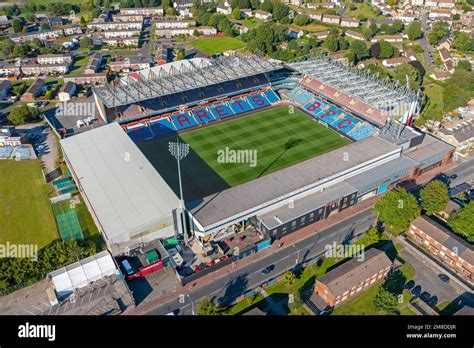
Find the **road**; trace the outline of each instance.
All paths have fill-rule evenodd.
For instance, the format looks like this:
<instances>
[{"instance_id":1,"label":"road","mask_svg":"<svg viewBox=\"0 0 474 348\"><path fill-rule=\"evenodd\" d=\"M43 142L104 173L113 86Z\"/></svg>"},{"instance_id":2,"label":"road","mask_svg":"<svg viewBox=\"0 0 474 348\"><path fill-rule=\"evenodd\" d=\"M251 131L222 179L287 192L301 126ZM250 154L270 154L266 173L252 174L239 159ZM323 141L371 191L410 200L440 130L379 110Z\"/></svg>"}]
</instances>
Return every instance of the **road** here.
<instances>
[{"instance_id":1,"label":"road","mask_svg":"<svg viewBox=\"0 0 474 348\"><path fill-rule=\"evenodd\" d=\"M344 240L354 232L359 233L368 229L375 216L370 208L339 223L284 248L250 264L234 271L203 286L189 292L184 296L178 298L147 312L146 315L163 315L172 312L178 315L192 315L198 302L205 297L216 301L221 304L227 305L243 293L256 287L262 283L292 268L297 264L305 261L323 253L327 245L332 245L333 242L340 242ZM264 275L260 272L268 266L274 264L274 269L269 275Z\"/></svg>"},{"instance_id":2,"label":"road","mask_svg":"<svg viewBox=\"0 0 474 348\"><path fill-rule=\"evenodd\" d=\"M457 176L452 179L449 186L454 187L462 183L467 182L474 180L474 158L462 162L457 166L453 169L447 172L446 175L450 176L455 175Z\"/></svg>"},{"instance_id":3,"label":"road","mask_svg":"<svg viewBox=\"0 0 474 348\"><path fill-rule=\"evenodd\" d=\"M432 54L431 49L425 35L423 35L423 37L418 41L423 49L426 57L426 60L428 64L425 68L426 71L430 70L433 66L435 64L434 59Z\"/></svg>"}]
</instances>

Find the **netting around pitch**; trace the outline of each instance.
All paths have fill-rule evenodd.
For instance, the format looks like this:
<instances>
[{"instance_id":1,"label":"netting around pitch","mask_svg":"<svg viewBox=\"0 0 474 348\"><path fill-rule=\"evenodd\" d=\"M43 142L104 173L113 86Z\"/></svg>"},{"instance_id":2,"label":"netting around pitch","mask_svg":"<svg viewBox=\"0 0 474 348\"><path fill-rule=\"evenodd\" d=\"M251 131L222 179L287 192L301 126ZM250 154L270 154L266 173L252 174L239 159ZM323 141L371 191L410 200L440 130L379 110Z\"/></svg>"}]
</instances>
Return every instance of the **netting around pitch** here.
<instances>
[{"instance_id":1,"label":"netting around pitch","mask_svg":"<svg viewBox=\"0 0 474 348\"><path fill-rule=\"evenodd\" d=\"M76 210L74 205L71 205L69 201L65 201L53 204L53 211L55 218L59 231L60 236L63 241L78 240L83 240L84 238L83 232L77 214Z\"/></svg>"}]
</instances>

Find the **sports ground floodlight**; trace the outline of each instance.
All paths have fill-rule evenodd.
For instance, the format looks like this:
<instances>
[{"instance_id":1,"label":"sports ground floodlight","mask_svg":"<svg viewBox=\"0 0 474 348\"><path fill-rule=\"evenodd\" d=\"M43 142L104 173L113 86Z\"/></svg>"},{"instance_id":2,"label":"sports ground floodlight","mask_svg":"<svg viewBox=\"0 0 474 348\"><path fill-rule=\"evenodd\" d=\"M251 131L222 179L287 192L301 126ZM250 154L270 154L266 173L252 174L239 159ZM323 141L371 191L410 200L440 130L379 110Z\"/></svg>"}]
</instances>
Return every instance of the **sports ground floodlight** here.
<instances>
[{"instance_id":1,"label":"sports ground floodlight","mask_svg":"<svg viewBox=\"0 0 474 348\"><path fill-rule=\"evenodd\" d=\"M176 142L169 142L169 151L173 157L177 160L178 168L179 187L180 191L180 209L182 213L186 212L185 211L185 206L183 196L181 176L180 165L180 161L186 157L189 153L189 144L179 142L178 138ZM187 237L186 217L184 213L183 216L183 228L184 240L186 245L188 244Z\"/></svg>"}]
</instances>

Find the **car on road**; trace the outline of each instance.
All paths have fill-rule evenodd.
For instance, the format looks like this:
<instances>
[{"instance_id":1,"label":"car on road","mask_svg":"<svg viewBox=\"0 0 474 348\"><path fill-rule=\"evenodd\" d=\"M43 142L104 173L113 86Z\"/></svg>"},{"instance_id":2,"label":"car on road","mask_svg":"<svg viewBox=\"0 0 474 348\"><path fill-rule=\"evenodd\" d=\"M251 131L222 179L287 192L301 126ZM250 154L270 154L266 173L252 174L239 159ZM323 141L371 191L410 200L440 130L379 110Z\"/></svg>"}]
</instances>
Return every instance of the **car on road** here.
<instances>
[{"instance_id":1,"label":"car on road","mask_svg":"<svg viewBox=\"0 0 474 348\"><path fill-rule=\"evenodd\" d=\"M262 274L266 275L270 273L274 270L275 266L273 265L269 265L271 266L268 266L261 271Z\"/></svg>"},{"instance_id":2,"label":"car on road","mask_svg":"<svg viewBox=\"0 0 474 348\"><path fill-rule=\"evenodd\" d=\"M409 290L413 288L415 284L414 280L411 280L407 282L404 287L405 287L406 290Z\"/></svg>"},{"instance_id":3,"label":"car on road","mask_svg":"<svg viewBox=\"0 0 474 348\"><path fill-rule=\"evenodd\" d=\"M431 307L433 308L438 304L438 300L437 296L433 296L428 300L427 304Z\"/></svg>"},{"instance_id":4,"label":"car on road","mask_svg":"<svg viewBox=\"0 0 474 348\"><path fill-rule=\"evenodd\" d=\"M439 274L438 277L441 281L445 283L449 283L450 277L445 274Z\"/></svg>"},{"instance_id":5,"label":"car on road","mask_svg":"<svg viewBox=\"0 0 474 348\"><path fill-rule=\"evenodd\" d=\"M427 292L426 291L424 292L420 295L421 300L425 302L426 303L428 302L431 297L431 295Z\"/></svg>"},{"instance_id":6,"label":"car on road","mask_svg":"<svg viewBox=\"0 0 474 348\"><path fill-rule=\"evenodd\" d=\"M421 292L421 287L422 286L418 285L416 286L411 290L411 294L416 297L417 296L419 296Z\"/></svg>"}]
</instances>

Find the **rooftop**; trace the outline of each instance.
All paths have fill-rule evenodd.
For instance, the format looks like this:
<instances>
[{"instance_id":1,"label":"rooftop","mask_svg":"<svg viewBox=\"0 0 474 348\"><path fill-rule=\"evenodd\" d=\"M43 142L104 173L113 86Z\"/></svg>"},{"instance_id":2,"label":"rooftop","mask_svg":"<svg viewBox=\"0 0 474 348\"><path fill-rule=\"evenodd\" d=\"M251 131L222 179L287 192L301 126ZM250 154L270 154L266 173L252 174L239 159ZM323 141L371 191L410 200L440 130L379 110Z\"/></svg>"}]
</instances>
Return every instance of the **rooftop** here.
<instances>
[{"instance_id":1,"label":"rooftop","mask_svg":"<svg viewBox=\"0 0 474 348\"><path fill-rule=\"evenodd\" d=\"M264 205L269 206L287 199L296 194L310 189L335 179L343 173L349 171L355 171L357 167L361 168L367 163L391 153L399 152L401 148L376 137L371 137L310 159L235 187L230 188L206 197L201 200L189 203L188 207L194 217L204 227L213 227L218 226L220 222L238 215L252 212L256 207ZM347 161L342 159L347 157Z\"/></svg>"},{"instance_id":2,"label":"rooftop","mask_svg":"<svg viewBox=\"0 0 474 348\"><path fill-rule=\"evenodd\" d=\"M362 261L357 258L353 258L318 278L318 281L326 285L334 296L336 297L341 295L355 286L360 284L370 277L393 264L388 256L383 251L373 248L370 249L363 252L364 259Z\"/></svg>"},{"instance_id":3,"label":"rooftop","mask_svg":"<svg viewBox=\"0 0 474 348\"><path fill-rule=\"evenodd\" d=\"M169 222L172 212L178 205L178 199L174 193L137 147L117 123L113 123L102 127L61 140L61 144L77 180L80 185L96 216L104 233L112 243L126 242L134 235L148 231L162 224ZM123 156L127 155L128 160Z\"/></svg>"},{"instance_id":4,"label":"rooftop","mask_svg":"<svg viewBox=\"0 0 474 348\"><path fill-rule=\"evenodd\" d=\"M474 253L473 246L469 244L469 243L446 228L442 226L435 221L425 216L420 216L415 219L412 223L412 225L419 229L443 245L447 248L451 250L456 250L458 256L462 258L472 265L474 265Z\"/></svg>"}]
</instances>

